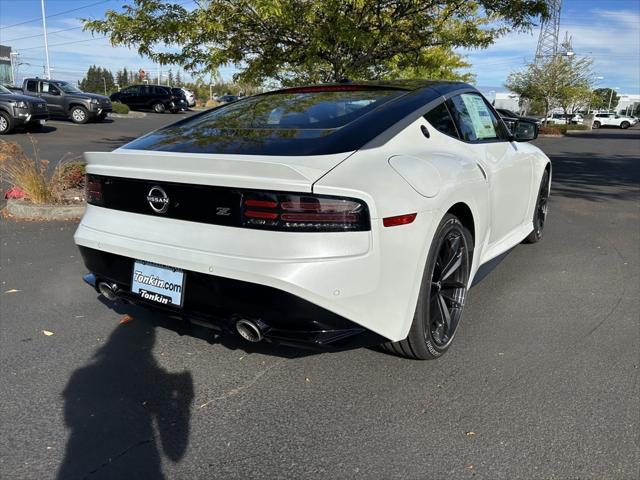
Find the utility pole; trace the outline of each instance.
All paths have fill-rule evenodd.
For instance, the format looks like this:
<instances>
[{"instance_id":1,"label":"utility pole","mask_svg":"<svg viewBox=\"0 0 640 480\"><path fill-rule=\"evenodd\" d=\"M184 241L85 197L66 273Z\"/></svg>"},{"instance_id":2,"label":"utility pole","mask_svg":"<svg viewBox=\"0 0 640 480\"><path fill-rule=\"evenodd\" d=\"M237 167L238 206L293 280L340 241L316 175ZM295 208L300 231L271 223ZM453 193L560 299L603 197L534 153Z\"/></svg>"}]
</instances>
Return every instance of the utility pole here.
<instances>
[{"instance_id":1,"label":"utility pole","mask_svg":"<svg viewBox=\"0 0 640 480\"><path fill-rule=\"evenodd\" d=\"M610 88L610 97L608 107L608 111L609 113L611 109L612 97L614 92L614 88L613 88ZM617 90L620 87L616 87L615 89Z\"/></svg>"},{"instance_id":2,"label":"utility pole","mask_svg":"<svg viewBox=\"0 0 640 480\"><path fill-rule=\"evenodd\" d=\"M107 95L106 82L106 78L104 76L102 77L104 88L104 93L105 97Z\"/></svg>"},{"instance_id":3,"label":"utility pole","mask_svg":"<svg viewBox=\"0 0 640 480\"><path fill-rule=\"evenodd\" d=\"M44 0L41 0L42 20L43 24L44 40L45 47L46 65L46 78L51 80L50 60L49 58L48 41L46 24L46 20L45 7Z\"/></svg>"},{"instance_id":4,"label":"utility pole","mask_svg":"<svg viewBox=\"0 0 640 480\"><path fill-rule=\"evenodd\" d=\"M542 21L535 57L535 62L538 63L542 61L546 58L554 58L558 53L559 30L560 24L560 16L562 0L547 0L548 18Z\"/></svg>"}]
</instances>

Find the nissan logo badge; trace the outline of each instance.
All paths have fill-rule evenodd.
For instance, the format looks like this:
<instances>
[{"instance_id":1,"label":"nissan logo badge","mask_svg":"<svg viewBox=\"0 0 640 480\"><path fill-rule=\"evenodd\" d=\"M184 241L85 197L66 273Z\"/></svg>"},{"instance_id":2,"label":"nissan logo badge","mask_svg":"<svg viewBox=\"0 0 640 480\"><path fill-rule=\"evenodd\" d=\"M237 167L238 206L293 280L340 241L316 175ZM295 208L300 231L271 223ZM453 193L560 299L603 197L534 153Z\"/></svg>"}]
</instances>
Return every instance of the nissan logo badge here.
<instances>
[{"instance_id":1,"label":"nissan logo badge","mask_svg":"<svg viewBox=\"0 0 640 480\"><path fill-rule=\"evenodd\" d=\"M164 189L159 186L153 186L149 191L146 198L149 204L153 211L157 213L166 213L169 207L169 203L170 201L168 196Z\"/></svg>"}]
</instances>

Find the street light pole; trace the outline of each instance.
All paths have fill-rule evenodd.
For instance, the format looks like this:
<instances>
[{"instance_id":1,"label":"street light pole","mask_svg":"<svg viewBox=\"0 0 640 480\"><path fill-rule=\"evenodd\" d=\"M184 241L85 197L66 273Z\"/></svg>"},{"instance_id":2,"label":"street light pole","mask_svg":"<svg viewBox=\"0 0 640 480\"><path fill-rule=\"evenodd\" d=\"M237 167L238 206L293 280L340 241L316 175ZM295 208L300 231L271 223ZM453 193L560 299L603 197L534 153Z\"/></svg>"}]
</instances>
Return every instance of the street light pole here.
<instances>
[{"instance_id":1,"label":"street light pole","mask_svg":"<svg viewBox=\"0 0 640 480\"><path fill-rule=\"evenodd\" d=\"M41 0L42 21L43 25L44 39L45 48L46 64L46 75L47 79L51 79L50 60L49 58L48 41L46 23L45 7L44 0Z\"/></svg>"},{"instance_id":2,"label":"street light pole","mask_svg":"<svg viewBox=\"0 0 640 480\"><path fill-rule=\"evenodd\" d=\"M104 88L104 93L105 97L107 95L106 82L106 78L104 77L102 77Z\"/></svg>"},{"instance_id":3,"label":"street light pole","mask_svg":"<svg viewBox=\"0 0 640 480\"><path fill-rule=\"evenodd\" d=\"M608 106L608 110L609 112L611 108L612 98L612 97L614 90L612 87L610 90L610 97ZM620 87L617 87L614 89L618 89Z\"/></svg>"}]
</instances>

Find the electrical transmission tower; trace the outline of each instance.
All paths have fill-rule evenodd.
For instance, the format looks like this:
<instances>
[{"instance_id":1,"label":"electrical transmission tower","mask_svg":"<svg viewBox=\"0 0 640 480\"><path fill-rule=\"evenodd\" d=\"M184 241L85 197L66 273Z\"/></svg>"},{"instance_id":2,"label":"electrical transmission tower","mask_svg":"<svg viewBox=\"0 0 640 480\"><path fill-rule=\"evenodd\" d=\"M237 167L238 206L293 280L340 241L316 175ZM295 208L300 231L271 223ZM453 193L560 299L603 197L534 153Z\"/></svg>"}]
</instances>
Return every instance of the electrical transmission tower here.
<instances>
[{"instance_id":1,"label":"electrical transmission tower","mask_svg":"<svg viewBox=\"0 0 640 480\"><path fill-rule=\"evenodd\" d=\"M539 63L542 59L553 57L558 54L559 31L560 25L560 16L562 0L547 0L548 18L542 21L535 57L535 61Z\"/></svg>"}]
</instances>

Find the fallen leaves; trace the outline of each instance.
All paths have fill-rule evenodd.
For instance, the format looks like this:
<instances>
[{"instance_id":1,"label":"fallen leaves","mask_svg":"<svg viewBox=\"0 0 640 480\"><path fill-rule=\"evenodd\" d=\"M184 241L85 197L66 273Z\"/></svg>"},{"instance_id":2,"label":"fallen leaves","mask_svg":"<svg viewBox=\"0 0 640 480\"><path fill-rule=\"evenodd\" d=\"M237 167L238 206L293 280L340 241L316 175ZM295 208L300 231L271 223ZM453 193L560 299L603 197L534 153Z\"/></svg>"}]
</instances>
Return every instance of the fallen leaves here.
<instances>
[{"instance_id":1,"label":"fallen leaves","mask_svg":"<svg viewBox=\"0 0 640 480\"><path fill-rule=\"evenodd\" d=\"M42 330L42 333L46 336L51 336L55 334L51 331L46 330Z\"/></svg>"},{"instance_id":2,"label":"fallen leaves","mask_svg":"<svg viewBox=\"0 0 640 480\"><path fill-rule=\"evenodd\" d=\"M5 293L16 293L21 291L22 290L15 289L11 289L4 292Z\"/></svg>"},{"instance_id":3,"label":"fallen leaves","mask_svg":"<svg viewBox=\"0 0 640 480\"><path fill-rule=\"evenodd\" d=\"M122 325L127 324L133 321L134 319L134 317L128 314L124 314L118 323Z\"/></svg>"},{"instance_id":4,"label":"fallen leaves","mask_svg":"<svg viewBox=\"0 0 640 480\"><path fill-rule=\"evenodd\" d=\"M465 432L465 435L469 437L473 437L477 434L476 433L472 431L469 431Z\"/></svg>"}]
</instances>

